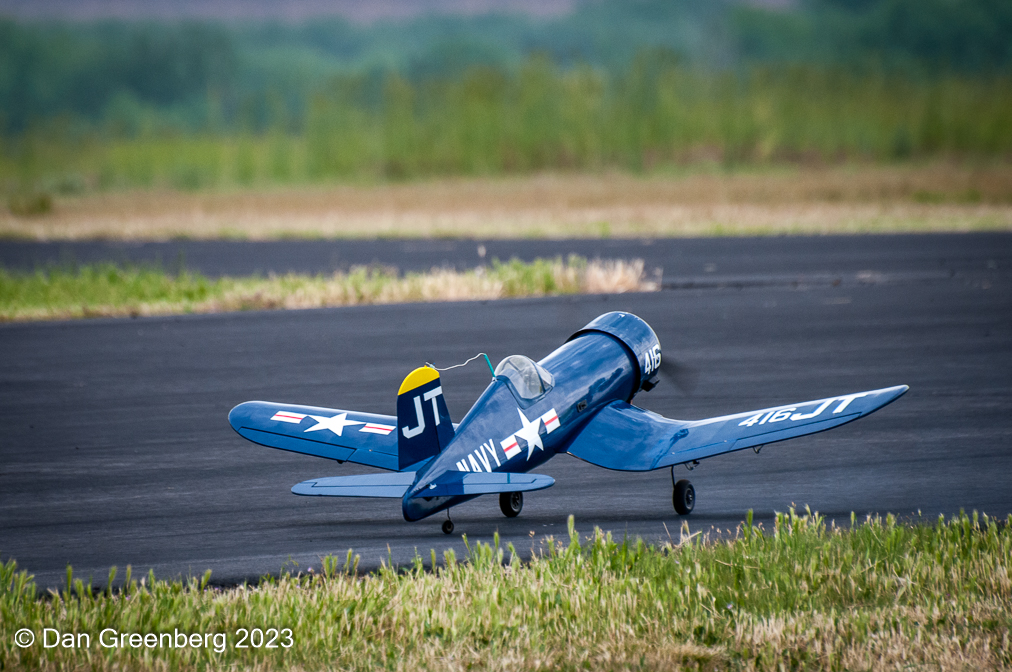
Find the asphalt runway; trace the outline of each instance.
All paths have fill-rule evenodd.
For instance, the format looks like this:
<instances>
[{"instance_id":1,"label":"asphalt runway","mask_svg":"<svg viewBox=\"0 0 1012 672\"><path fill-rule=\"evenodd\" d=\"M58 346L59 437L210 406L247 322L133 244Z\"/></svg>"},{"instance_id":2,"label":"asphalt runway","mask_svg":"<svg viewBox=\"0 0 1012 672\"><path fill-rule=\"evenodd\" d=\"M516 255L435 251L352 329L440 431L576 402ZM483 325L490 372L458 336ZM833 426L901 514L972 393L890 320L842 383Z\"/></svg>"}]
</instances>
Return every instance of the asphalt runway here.
<instances>
[{"instance_id":1,"label":"asphalt runway","mask_svg":"<svg viewBox=\"0 0 1012 672\"><path fill-rule=\"evenodd\" d=\"M416 272L445 267L466 270L498 260L567 257L572 254L591 259L643 259L648 271L661 270L664 278L676 286L767 282L784 278L811 277L827 273L851 274L871 270L923 277L946 273L970 273L980 270L981 255L999 254L1010 246L1008 233L969 234L669 239L475 240L332 240L123 242L119 241L78 241L44 242L0 240L0 267L18 271L101 262L156 265L173 272L184 267L210 277L345 271L354 266L371 265L394 268L401 272Z\"/></svg>"},{"instance_id":2,"label":"asphalt runway","mask_svg":"<svg viewBox=\"0 0 1012 672\"><path fill-rule=\"evenodd\" d=\"M677 537L682 520L672 510L670 472L631 474L606 471L561 454L539 470L558 479L555 487L528 495L520 518L504 519L493 496L454 508L455 536L440 533L441 515L415 524L402 521L399 500L301 498L288 493L293 484L317 476L365 473L370 469L257 447L234 434L225 420L230 407L245 400L264 399L392 414L397 386L408 370L427 361L447 366L486 350L494 361L516 352L540 359L600 312L630 310L654 325L666 355L699 369L700 385L691 397L664 383L635 402L670 417L693 419L899 384L912 386L907 395L870 417L829 432L705 461L690 474L698 497L689 530L706 532L734 528L750 509L768 527L776 511L807 505L843 523L855 514L890 513L929 520L965 509L1005 517L1012 508L1012 235L992 235L677 241L681 256L700 268L684 276L706 278L653 293L542 299L3 325L0 336L0 557L17 559L44 586L60 586L69 562L77 575L103 582L110 565L168 576L213 570L213 582L230 584L287 568L319 567L320 556L356 551L363 570L448 548L464 553L461 535L488 542L495 531L526 554L549 534L564 536L569 513L583 535L595 527L656 542ZM488 382L488 371L478 363L443 374L443 388L453 417L459 419Z\"/></svg>"}]
</instances>

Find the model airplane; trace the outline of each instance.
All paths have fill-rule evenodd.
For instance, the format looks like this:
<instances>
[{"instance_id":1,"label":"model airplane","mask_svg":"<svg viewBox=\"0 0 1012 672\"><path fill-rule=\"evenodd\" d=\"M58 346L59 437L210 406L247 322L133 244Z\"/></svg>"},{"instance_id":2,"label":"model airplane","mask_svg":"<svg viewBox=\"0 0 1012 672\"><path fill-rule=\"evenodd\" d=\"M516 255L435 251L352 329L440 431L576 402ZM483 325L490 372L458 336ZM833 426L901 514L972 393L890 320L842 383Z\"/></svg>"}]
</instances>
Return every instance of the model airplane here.
<instances>
[{"instance_id":1,"label":"model airplane","mask_svg":"<svg viewBox=\"0 0 1012 672\"><path fill-rule=\"evenodd\" d=\"M521 513L524 492L551 487L554 478L528 472L560 453L567 453L597 466L620 471L646 471L672 467L674 509L682 516L694 510L695 492L689 480L676 480L675 465L693 466L705 458L806 435L834 428L866 415L897 399L909 388L904 385L695 421L671 420L629 404L639 390L648 391L658 383L662 357L658 339L648 323L629 313L615 312L602 315L571 336L566 343L538 363L522 355L508 356L495 368L493 380L459 424L453 424L443 397L438 370L425 365L406 376L397 395L397 417L347 411L255 401L239 404L229 414L230 425L243 437L264 446L385 469L390 473L317 478L292 487L297 495L400 498L405 520L417 521L447 509L443 532L453 532L449 508L484 494L498 494L502 512L509 518Z\"/></svg>"}]
</instances>

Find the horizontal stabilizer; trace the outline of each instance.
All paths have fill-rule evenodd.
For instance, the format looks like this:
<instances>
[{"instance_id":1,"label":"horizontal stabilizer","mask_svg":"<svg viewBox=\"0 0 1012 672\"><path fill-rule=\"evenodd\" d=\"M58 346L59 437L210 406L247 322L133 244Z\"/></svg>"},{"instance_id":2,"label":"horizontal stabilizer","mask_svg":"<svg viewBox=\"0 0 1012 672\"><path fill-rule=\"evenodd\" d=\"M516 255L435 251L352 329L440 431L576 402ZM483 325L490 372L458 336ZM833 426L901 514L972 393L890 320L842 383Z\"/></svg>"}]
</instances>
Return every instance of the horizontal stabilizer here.
<instances>
[{"instance_id":1,"label":"horizontal stabilizer","mask_svg":"<svg viewBox=\"0 0 1012 672\"><path fill-rule=\"evenodd\" d=\"M828 430L867 415L893 401L906 392L909 387L902 385L893 387L696 421L673 420L622 402L614 402L605 407L592 418L567 449L570 454L595 465L620 471L647 471Z\"/></svg>"},{"instance_id":2,"label":"horizontal stabilizer","mask_svg":"<svg viewBox=\"0 0 1012 672\"><path fill-rule=\"evenodd\" d=\"M540 490L552 486L555 482L554 478L543 475L527 473L505 473L501 472L483 473L465 473L455 471L442 474L426 487L412 497L435 497L489 494Z\"/></svg>"},{"instance_id":3,"label":"horizontal stabilizer","mask_svg":"<svg viewBox=\"0 0 1012 672\"><path fill-rule=\"evenodd\" d=\"M414 481L416 472L374 474L319 478L305 481L292 487L292 492L297 495L312 496L401 498Z\"/></svg>"}]
</instances>

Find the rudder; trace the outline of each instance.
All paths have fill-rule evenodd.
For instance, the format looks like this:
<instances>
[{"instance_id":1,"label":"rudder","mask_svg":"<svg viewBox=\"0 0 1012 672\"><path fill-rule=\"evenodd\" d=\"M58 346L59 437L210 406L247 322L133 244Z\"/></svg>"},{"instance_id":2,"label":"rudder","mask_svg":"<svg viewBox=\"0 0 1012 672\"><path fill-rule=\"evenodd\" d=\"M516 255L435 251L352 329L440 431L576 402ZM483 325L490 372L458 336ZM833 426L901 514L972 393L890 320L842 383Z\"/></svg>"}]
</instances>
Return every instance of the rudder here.
<instances>
[{"instance_id":1,"label":"rudder","mask_svg":"<svg viewBox=\"0 0 1012 672\"><path fill-rule=\"evenodd\" d=\"M397 407L398 429L398 461L400 471L423 460L436 456L447 446L454 436L453 425L442 392L439 373L432 367L421 367L411 372L404 380L398 392Z\"/></svg>"}]
</instances>

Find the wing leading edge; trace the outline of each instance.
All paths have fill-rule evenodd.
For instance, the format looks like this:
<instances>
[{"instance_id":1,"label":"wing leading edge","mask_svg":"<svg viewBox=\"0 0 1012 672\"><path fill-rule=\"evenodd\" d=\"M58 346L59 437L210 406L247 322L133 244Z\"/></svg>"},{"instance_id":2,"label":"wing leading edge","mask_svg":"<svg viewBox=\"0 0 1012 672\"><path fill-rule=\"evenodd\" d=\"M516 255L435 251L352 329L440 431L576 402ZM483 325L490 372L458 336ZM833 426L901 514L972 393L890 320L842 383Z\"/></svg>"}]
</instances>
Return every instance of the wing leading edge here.
<instances>
[{"instance_id":1,"label":"wing leading edge","mask_svg":"<svg viewBox=\"0 0 1012 672\"><path fill-rule=\"evenodd\" d=\"M895 400L908 390L908 385L892 387L696 421L673 420L622 402L613 402L598 412L572 442L568 450L570 454L601 467L624 471L647 471L828 430L867 415Z\"/></svg>"}]
</instances>

